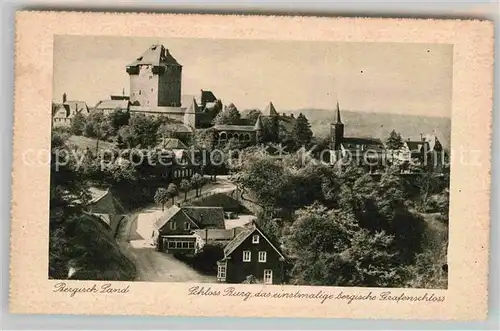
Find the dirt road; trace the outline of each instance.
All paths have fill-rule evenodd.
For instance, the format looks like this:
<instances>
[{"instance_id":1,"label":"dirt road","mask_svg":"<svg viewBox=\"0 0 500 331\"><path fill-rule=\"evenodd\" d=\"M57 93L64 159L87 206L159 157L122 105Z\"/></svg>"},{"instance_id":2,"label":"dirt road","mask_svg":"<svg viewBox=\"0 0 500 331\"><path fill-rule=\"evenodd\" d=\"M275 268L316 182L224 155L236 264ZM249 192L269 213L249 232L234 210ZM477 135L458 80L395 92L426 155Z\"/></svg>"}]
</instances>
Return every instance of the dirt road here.
<instances>
[{"instance_id":1,"label":"dirt road","mask_svg":"<svg viewBox=\"0 0 500 331\"><path fill-rule=\"evenodd\" d=\"M201 283L210 282L216 282L216 278L211 276L202 275L188 265L174 258L173 256L155 251L155 247L151 245L151 239L154 223L163 213L160 206L152 205L135 212L126 218L125 222L121 224L116 237L117 241L121 248L122 252L130 258L137 268L136 281L143 281L186 282L197 282ZM234 189L234 185L225 178L218 178L217 183L210 183L203 187L202 193L206 193L210 191L217 192L221 192ZM188 192L188 199L195 196L195 190ZM167 208L171 206L171 201L164 207ZM183 199L183 196L176 199Z\"/></svg>"}]
</instances>

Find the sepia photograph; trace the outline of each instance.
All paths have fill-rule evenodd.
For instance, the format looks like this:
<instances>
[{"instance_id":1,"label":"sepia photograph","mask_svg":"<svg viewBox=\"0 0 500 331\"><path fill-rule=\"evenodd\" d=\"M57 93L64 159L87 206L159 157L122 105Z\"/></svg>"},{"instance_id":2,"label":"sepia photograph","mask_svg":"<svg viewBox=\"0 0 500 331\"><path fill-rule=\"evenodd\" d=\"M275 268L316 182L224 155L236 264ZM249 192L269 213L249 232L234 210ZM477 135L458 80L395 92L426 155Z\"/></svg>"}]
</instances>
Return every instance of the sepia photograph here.
<instances>
[{"instance_id":1,"label":"sepia photograph","mask_svg":"<svg viewBox=\"0 0 500 331\"><path fill-rule=\"evenodd\" d=\"M426 43L352 42L128 37L54 35L50 176L49 279L72 280L296 285L361 287L444 289L448 288L448 242L453 50L452 44Z\"/></svg>"}]
</instances>

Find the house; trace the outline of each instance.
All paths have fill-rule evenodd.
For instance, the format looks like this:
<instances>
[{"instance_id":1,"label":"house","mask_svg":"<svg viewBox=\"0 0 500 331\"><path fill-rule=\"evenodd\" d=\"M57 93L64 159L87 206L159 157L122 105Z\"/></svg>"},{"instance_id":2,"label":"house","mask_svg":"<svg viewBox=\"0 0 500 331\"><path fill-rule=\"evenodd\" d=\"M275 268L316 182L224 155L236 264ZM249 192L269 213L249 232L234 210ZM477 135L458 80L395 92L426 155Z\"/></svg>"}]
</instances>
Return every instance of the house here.
<instances>
[{"instance_id":1,"label":"house","mask_svg":"<svg viewBox=\"0 0 500 331\"><path fill-rule=\"evenodd\" d=\"M117 110L124 112L130 111L129 110L130 104L128 96L118 96L112 95L110 100L104 100L100 101L96 104L95 109L101 111L105 114L107 115Z\"/></svg>"},{"instance_id":2,"label":"house","mask_svg":"<svg viewBox=\"0 0 500 331\"><path fill-rule=\"evenodd\" d=\"M84 101L68 101L66 93L63 93L63 102L60 104L55 104L53 108L53 116L52 121L54 126L69 127L74 117L78 114L85 116L89 115L90 111L87 105Z\"/></svg>"},{"instance_id":3,"label":"house","mask_svg":"<svg viewBox=\"0 0 500 331\"><path fill-rule=\"evenodd\" d=\"M255 144L259 142L262 137L263 129L262 123L261 116L259 116L253 125L213 125L217 139L217 144L223 145L229 142L230 140L235 139L239 142L244 143L251 144Z\"/></svg>"},{"instance_id":4,"label":"house","mask_svg":"<svg viewBox=\"0 0 500 331\"><path fill-rule=\"evenodd\" d=\"M234 239L225 246L224 251L224 257L218 263L218 269L217 278L219 282L234 283L241 283L251 275L260 280L265 284L283 284L285 281L285 277L287 265L287 260L278 246L269 239L259 226L254 221L244 227Z\"/></svg>"},{"instance_id":5,"label":"house","mask_svg":"<svg viewBox=\"0 0 500 331\"><path fill-rule=\"evenodd\" d=\"M208 207L186 206L181 207L175 204L165 212L155 223L154 236L157 242L157 250L168 253L177 253L190 255L195 254L199 251L208 237L205 233L195 232L195 230L204 229L214 229L225 230L224 224L224 210L220 207Z\"/></svg>"},{"instance_id":6,"label":"house","mask_svg":"<svg viewBox=\"0 0 500 331\"><path fill-rule=\"evenodd\" d=\"M114 236L120 223L127 215L125 209L119 201L112 194L109 189L104 189L96 187L90 187L89 190L91 197L91 199L84 209L90 215L97 217L109 230L110 234Z\"/></svg>"}]
</instances>

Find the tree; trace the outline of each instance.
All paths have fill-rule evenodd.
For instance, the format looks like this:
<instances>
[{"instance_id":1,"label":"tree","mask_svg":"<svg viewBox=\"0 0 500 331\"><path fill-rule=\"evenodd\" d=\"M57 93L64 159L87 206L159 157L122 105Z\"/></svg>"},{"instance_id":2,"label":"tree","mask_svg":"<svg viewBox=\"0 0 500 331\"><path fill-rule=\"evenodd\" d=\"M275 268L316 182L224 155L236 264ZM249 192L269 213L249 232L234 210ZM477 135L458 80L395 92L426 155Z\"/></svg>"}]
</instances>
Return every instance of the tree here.
<instances>
[{"instance_id":1,"label":"tree","mask_svg":"<svg viewBox=\"0 0 500 331\"><path fill-rule=\"evenodd\" d=\"M397 150L401 149L404 145L404 143L400 133L398 133L393 129L390 134L386 142L387 149L392 150Z\"/></svg>"},{"instance_id":2,"label":"tree","mask_svg":"<svg viewBox=\"0 0 500 331\"><path fill-rule=\"evenodd\" d=\"M290 229L289 234L284 237L284 245L288 250L288 254L293 260L294 264L291 274L294 283L299 284L331 286L379 286L386 287L399 285L398 268L395 258L395 251L391 250L392 237L380 232L374 234L360 228L352 214L339 210L329 210L319 204L315 204L298 211L294 222Z\"/></svg>"},{"instance_id":3,"label":"tree","mask_svg":"<svg viewBox=\"0 0 500 331\"><path fill-rule=\"evenodd\" d=\"M191 178L191 183L192 187L196 190L196 197L198 197L200 193L202 187L204 183L204 179L199 173L195 173Z\"/></svg>"},{"instance_id":4,"label":"tree","mask_svg":"<svg viewBox=\"0 0 500 331\"><path fill-rule=\"evenodd\" d=\"M94 110L88 116L84 128L84 136L92 138L96 138L96 152L100 151L99 150L99 142L103 139L109 134L110 130L109 122L107 121L105 116L102 111Z\"/></svg>"},{"instance_id":5,"label":"tree","mask_svg":"<svg viewBox=\"0 0 500 331\"><path fill-rule=\"evenodd\" d=\"M313 135L309 122L305 116L301 113L300 113L295 122L294 126L292 130L292 136L294 140L299 144L297 145L304 145L308 144L311 140Z\"/></svg>"},{"instance_id":6,"label":"tree","mask_svg":"<svg viewBox=\"0 0 500 331\"><path fill-rule=\"evenodd\" d=\"M71 122L70 129L71 134L75 135L80 136L84 133L84 131L86 120L85 116L81 113L77 113L74 117Z\"/></svg>"},{"instance_id":7,"label":"tree","mask_svg":"<svg viewBox=\"0 0 500 331\"><path fill-rule=\"evenodd\" d=\"M169 198L170 197L168 192L167 189L163 188L158 188L156 191L154 198L155 203L159 204L162 208L162 211L164 211L165 204L166 204Z\"/></svg>"},{"instance_id":8,"label":"tree","mask_svg":"<svg viewBox=\"0 0 500 331\"><path fill-rule=\"evenodd\" d=\"M262 115L262 112L258 109L251 109L247 111L246 117L249 121L253 122L257 121L257 118Z\"/></svg>"},{"instance_id":9,"label":"tree","mask_svg":"<svg viewBox=\"0 0 500 331\"><path fill-rule=\"evenodd\" d=\"M143 148L152 147L156 145L157 141L157 133L160 126L165 120L161 118L155 118L147 116L143 114L134 114L130 117L129 124L130 129L129 133L135 146L131 147L141 146Z\"/></svg>"},{"instance_id":10,"label":"tree","mask_svg":"<svg viewBox=\"0 0 500 331\"><path fill-rule=\"evenodd\" d=\"M229 125L234 125L239 124L241 120L241 116L238 110L234 104L230 103L223 111L220 111L214 119L213 122L214 125L220 125L224 124Z\"/></svg>"},{"instance_id":11,"label":"tree","mask_svg":"<svg viewBox=\"0 0 500 331\"><path fill-rule=\"evenodd\" d=\"M178 188L174 183L170 183L167 189L167 196L172 199L172 205L174 205L174 200L175 198L178 194Z\"/></svg>"},{"instance_id":12,"label":"tree","mask_svg":"<svg viewBox=\"0 0 500 331\"><path fill-rule=\"evenodd\" d=\"M129 124L130 115L129 111L123 111L122 109L118 108L111 112L108 116L108 120L111 130L112 134L116 134L119 130L122 127Z\"/></svg>"},{"instance_id":13,"label":"tree","mask_svg":"<svg viewBox=\"0 0 500 331\"><path fill-rule=\"evenodd\" d=\"M182 179L182 180L180 183L180 191L184 193L184 201L187 201L187 194L191 189L191 185L190 181L186 179Z\"/></svg>"}]
</instances>

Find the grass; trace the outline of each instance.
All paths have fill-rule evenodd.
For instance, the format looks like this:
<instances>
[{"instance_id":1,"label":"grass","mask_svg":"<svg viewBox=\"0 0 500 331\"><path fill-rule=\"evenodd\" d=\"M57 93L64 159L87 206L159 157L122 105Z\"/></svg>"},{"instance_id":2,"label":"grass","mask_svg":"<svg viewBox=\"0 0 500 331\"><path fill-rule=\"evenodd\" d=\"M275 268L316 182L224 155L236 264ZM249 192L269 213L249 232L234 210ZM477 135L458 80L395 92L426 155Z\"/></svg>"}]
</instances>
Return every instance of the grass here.
<instances>
[{"instance_id":1,"label":"grass","mask_svg":"<svg viewBox=\"0 0 500 331\"><path fill-rule=\"evenodd\" d=\"M68 142L75 145L80 149L84 150L88 148L91 152L96 152L97 140L93 138L89 138L81 136L76 136L72 135L68 140ZM106 141L100 140L99 143L99 151L109 150L115 148L114 144Z\"/></svg>"}]
</instances>

